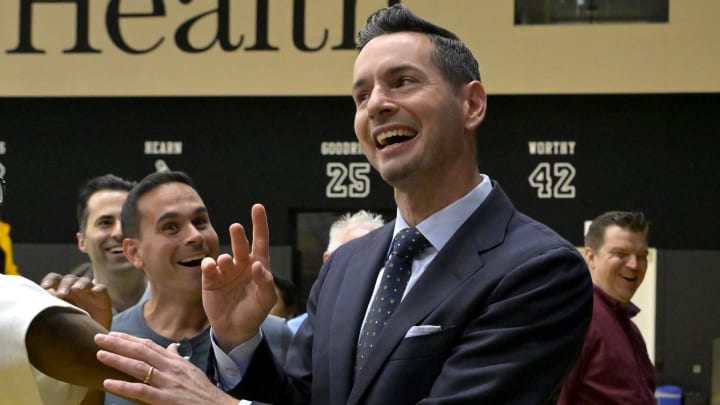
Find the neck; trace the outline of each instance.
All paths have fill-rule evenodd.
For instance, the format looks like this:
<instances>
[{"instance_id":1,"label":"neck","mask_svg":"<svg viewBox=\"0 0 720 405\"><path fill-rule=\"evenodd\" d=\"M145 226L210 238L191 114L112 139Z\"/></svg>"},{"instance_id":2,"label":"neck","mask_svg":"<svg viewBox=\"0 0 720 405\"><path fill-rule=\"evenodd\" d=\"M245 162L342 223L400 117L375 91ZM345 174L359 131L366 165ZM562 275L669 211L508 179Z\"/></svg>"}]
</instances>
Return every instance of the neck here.
<instances>
[{"instance_id":1,"label":"neck","mask_svg":"<svg viewBox=\"0 0 720 405\"><path fill-rule=\"evenodd\" d=\"M180 300L175 297L163 297L154 290L150 298L145 304L143 310L143 315L150 328L159 334L168 338L178 340L193 337L200 333L209 326L209 322L204 310L201 300Z\"/></svg>"},{"instance_id":2,"label":"neck","mask_svg":"<svg viewBox=\"0 0 720 405\"><path fill-rule=\"evenodd\" d=\"M137 303L144 293L147 287L147 283L143 272L135 269L129 269L125 271L102 271L94 270L93 274L96 282L102 284L106 287L111 298L112 306L117 312L121 312Z\"/></svg>"},{"instance_id":3,"label":"neck","mask_svg":"<svg viewBox=\"0 0 720 405\"><path fill-rule=\"evenodd\" d=\"M411 187L396 187L394 191L395 201L405 221L411 226L415 226L430 216L463 197L482 181L482 177L474 167L472 172L468 171L464 174L457 173L452 180L444 178L425 178L422 183Z\"/></svg>"}]
</instances>

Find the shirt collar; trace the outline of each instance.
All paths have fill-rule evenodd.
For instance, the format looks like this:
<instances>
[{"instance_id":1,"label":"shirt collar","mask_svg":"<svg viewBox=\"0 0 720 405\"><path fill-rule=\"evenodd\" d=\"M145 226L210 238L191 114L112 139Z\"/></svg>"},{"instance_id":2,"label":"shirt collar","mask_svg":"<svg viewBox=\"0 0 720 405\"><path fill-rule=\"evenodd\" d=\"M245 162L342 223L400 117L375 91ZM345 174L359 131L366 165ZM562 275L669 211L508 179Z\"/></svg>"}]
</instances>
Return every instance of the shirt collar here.
<instances>
[{"instance_id":1,"label":"shirt collar","mask_svg":"<svg viewBox=\"0 0 720 405\"><path fill-rule=\"evenodd\" d=\"M596 285L592 285L595 291L603 301L615 311L620 312L626 314L630 319L636 315L640 312L640 308L631 302L624 304L613 298L606 293L600 288Z\"/></svg>"},{"instance_id":2,"label":"shirt collar","mask_svg":"<svg viewBox=\"0 0 720 405\"><path fill-rule=\"evenodd\" d=\"M492 184L489 176L482 174L482 182L460 199L433 214L420 223L416 227L438 251L442 249L447 242L487 197L492 189ZM402 216L399 209L397 209L395 225L393 237L401 230L409 226Z\"/></svg>"}]
</instances>

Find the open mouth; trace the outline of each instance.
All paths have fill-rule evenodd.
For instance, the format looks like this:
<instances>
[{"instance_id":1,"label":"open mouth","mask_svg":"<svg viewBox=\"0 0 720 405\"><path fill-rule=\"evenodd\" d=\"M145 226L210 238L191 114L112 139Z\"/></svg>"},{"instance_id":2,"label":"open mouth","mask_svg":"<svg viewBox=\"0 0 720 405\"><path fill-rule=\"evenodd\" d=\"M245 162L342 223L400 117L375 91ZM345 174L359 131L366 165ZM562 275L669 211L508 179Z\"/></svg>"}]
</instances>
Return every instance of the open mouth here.
<instances>
[{"instance_id":1,"label":"open mouth","mask_svg":"<svg viewBox=\"0 0 720 405\"><path fill-rule=\"evenodd\" d=\"M207 256L204 254L200 255L194 256L193 257L189 257L178 262L178 264L179 264L186 267L195 267L200 266L202 260Z\"/></svg>"},{"instance_id":2,"label":"open mouth","mask_svg":"<svg viewBox=\"0 0 720 405\"><path fill-rule=\"evenodd\" d=\"M404 142L413 138L417 135L417 132L412 131L408 129L395 129L387 131L381 133L376 136L376 145L381 149L389 145Z\"/></svg>"},{"instance_id":3,"label":"open mouth","mask_svg":"<svg viewBox=\"0 0 720 405\"><path fill-rule=\"evenodd\" d=\"M123 250L122 246L117 246L109 249L108 250L109 253L114 254L123 254Z\"/></svg>"}]
</instances>

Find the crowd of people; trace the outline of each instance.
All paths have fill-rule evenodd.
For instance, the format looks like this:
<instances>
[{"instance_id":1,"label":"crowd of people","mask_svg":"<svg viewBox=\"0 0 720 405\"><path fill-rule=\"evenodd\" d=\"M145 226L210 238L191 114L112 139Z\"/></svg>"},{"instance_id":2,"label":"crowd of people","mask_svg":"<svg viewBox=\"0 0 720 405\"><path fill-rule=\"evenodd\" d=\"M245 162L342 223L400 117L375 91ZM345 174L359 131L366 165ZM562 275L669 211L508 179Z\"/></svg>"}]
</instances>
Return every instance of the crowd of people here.
<instances>
[{"instance_id":1,"label":"crowd of people","mask_svg":"<svg viewBox=\"0 0 720 405\"><path fill-rule=\"evenodd\" d=\"M380 217L364 211L344 216L330 228L328 251L302 314L287 308L294 300L270 269L268 217L261 203L251 207L251 227L235 223L228 226L232 252L221 254L209 212L188 174L174 171L153 172L135 184L110 174L90 180L81 190L78 203L78 248L89 255L91 274L47 274L40 287L18 276L0 277L0 328L7 351L0 372L1 391L15 403L68 403L233 404L249 402L279 404L557 403L653 404L656 379L641 335L630 318L639 310L630 302L646 272L648 223L640 212L611 211L595 218L587 234L584 255L555 231L517 210L498 182L478 168L476 131L486 117L487 97L475 57L460 37L397 4L375 12L359 33L351 93L356 106L354 130L365 157L394 191L396 218L387 223Z\"/></svg>"}]
</instances>

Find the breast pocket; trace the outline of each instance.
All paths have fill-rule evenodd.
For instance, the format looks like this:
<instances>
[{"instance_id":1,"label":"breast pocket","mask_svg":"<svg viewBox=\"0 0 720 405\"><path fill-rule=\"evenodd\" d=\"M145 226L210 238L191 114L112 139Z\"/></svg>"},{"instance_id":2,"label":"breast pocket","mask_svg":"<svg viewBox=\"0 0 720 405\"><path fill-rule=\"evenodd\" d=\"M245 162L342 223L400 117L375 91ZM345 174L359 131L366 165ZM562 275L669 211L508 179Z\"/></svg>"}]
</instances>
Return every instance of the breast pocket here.
<instances>
[{"instance_id":1,"label":"breast pocket","mask_svg":"<svg viewBox=\"0 0 720 405\"><path fill-rule=\"evenodd\" d=\"M403 339L390 357L390 361L418 358L424 358L436 356L447 356L452 348L455 337L456 327L449 327L433 333L417 336L407 337Z\"/></svg>"},{"instance_id":2,"label":"breast pocket","mask_svg":"<svg viewBox=\"0 0 720 405\"><path fill-rule=\"evenodd\" d=\"M382 393L382 400L369 400L365 403L414 403L427 396L448 357L449 357L456 340L456 328L451 327L435 333L404 338L390 357L379 374L373 393ZM404 387L398 390L397 387Z\"/></svg>"}]
</instances>

